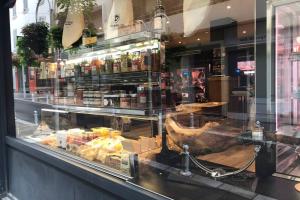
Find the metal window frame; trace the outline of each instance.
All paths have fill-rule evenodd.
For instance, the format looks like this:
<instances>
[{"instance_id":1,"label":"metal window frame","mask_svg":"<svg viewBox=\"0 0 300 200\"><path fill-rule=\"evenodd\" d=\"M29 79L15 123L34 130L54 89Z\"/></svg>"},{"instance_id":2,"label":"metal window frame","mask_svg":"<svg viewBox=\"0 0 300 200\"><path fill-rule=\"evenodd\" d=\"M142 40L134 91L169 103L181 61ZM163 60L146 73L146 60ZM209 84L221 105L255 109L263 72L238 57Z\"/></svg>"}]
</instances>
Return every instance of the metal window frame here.
<instances>
[{"instance_id":1,"label":"metal window frame","mask_svg":"<svg viewBox=\"0 0 300 200\"><path fill-rule=\"evenodd\" d=\"M9 8L14 6L15 1L10 0L3 2L0 6L0 26L2 27L0 30L0 93L0 161L0 195L5 195L8 190L8 184L7 153L7 149L5 137L10 136L14 137L16 134L15 130L14 113L14 107L12 73L11 47L10 40L10 27Z\"/></svg>"}]
</instances>

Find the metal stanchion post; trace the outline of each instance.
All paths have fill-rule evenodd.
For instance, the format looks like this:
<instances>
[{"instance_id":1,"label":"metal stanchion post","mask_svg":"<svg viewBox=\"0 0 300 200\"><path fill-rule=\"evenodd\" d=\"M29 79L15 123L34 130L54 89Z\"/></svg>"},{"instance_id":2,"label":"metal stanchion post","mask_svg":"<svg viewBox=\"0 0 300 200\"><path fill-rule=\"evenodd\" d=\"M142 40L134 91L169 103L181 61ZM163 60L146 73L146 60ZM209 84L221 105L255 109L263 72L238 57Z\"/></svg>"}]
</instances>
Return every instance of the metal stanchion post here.
<instances>
[{"instance_id":1,"label":"metal stanchion post","mask_svg":"<svg viewBox=\"0 0 300 200\"><path fill-rule=\"evenodd\" d=\"M34 114L34 121L35 125L38 125L39 120L38 119L38 113L35 109Z\"/></svg>"},{"instance_id":2,"label":"metal stanchion post","mask_svg":"<svg viewBox=\"0 0 300 200\"><path fill-rule=\"evenodd\" d=\"M189 153L188 149L189 151L189 146L187 145L183 145L183 148L184 152L182 154L183 160L182 165L183 163L183 168L180 172L181 175L186 176L191 176L192 172L191 174L189 167L190 169L190 165L189 161L190 161Z\"/></svg>"}]
</instances>

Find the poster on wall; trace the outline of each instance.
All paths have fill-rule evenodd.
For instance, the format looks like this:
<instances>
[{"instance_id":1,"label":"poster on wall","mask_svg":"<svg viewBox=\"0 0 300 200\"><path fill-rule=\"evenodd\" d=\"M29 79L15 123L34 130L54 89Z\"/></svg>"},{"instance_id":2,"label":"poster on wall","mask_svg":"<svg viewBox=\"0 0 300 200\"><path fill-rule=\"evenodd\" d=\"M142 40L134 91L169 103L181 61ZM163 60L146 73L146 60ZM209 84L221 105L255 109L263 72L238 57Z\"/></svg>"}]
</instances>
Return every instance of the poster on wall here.
<instances>
[{"instance_id":1,"label":"poster on wall","mask_svg":"<svg viewBox=\"0 0 300 200\"><path fill-rule=\"evenodd\" d=\"M207 102L206 93L206 81L205 68L196 68L192 69L192 84L194 88L195 102L200 103Z\"/></svg>"}]
</instances>

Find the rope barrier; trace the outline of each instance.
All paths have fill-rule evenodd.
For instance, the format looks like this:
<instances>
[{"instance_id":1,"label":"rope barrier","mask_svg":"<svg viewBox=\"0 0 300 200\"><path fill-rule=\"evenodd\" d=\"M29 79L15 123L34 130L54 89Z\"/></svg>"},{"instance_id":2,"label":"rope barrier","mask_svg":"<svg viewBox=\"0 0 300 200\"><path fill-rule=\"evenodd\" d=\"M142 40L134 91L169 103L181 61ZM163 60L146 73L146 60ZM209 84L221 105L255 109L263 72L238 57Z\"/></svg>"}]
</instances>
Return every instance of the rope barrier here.
<instances>
[{"instance_id":1,"label":"rope barrier","mask_svg":"<svg viewBox=\"0 0 300 200\"><path fill-rule=\"evenodd\" d=\"M204 171L208 174L210 174L211 177L216 178L222 178L224 177L238 174L244 171L250 167L254 162L257 156L261 149L261 146L257 145L256 145L254 149L255 153L255 154L251 160L241 168L235 171L230 172L226 172L222 169L218 168L214 169L210 169L205 166L199 162L198 162L196 158L188 154L189 158L196 166Z\"/></svg>"}]
</instances>

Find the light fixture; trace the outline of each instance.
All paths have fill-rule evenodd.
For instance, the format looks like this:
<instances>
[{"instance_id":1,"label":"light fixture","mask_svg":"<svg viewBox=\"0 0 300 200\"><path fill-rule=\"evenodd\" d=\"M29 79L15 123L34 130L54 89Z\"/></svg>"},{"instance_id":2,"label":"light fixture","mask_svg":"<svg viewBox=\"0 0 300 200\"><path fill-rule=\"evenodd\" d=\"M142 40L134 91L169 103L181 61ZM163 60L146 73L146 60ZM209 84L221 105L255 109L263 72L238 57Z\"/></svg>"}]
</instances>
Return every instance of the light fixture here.
<instances>
[{"instance_id":1,"label":"light fixture","mask_svg":"<svg viewBox=\"0 0 300 200\"><path fill-rule=\"evenodd\" d=\"M198 41L200 41L200 38L197 38Z\"/></svg>"},{"instance_id":2,"label":"light fixture","mask_svg":"<svg viewBox=\"0 0 300 200\"><path fill-rule=\"evenodd\" d=\"M228 10L232 8L230 7L232 6L228 5L226 7Z\"/></svg>"},{"instance_id":3,"label":"light fixture","mask_svg":"<svg viewBox=\"0 0 300 200\"><path fill-rule=\"evenodd\" d=\"M153 27L155 31L157 31L161 33L165 33L166 31L166 24L168 24L169 19L166 13L164 6L162 4L162 0L157 0L154 13L154 19L153 24L154 22L154 27Z\"/></svg>"},{"instance_id":4,"label":"light fixture","mask_svg":"<svg viewBox=\"0 0 300 200\"><path fill-rule=\"evenodd\" d=\"M243 30L242 33L245 34L248 32L245 30Z\"/></svg>"},{"instance_id":5,"label":"light fixture","mask_svg":"<svg viewBox=\"0 0 300 200\"><path fill-rule=\"evenodd\" d=\"M180 41L177 43L181 44L183 42Z\"/></svg>"},{"instance_id":6,"label":"light fixture","mask_svg":"<svg viewBox=\"0 0 300 200\"><path fill-rule=\"evenodd\" d=\"M171 22L169 20L165 23L169 24Z\"/></svg>"},{"instance_id":7,"label":"light fixture","mask_svg":"<svg viewBox=\"0 0 300 200\"><path fill-rule=\"evenodd\" d=\"M102 27L101 26L97 29L102 30Z\"/></svg>"}]
</instances>

